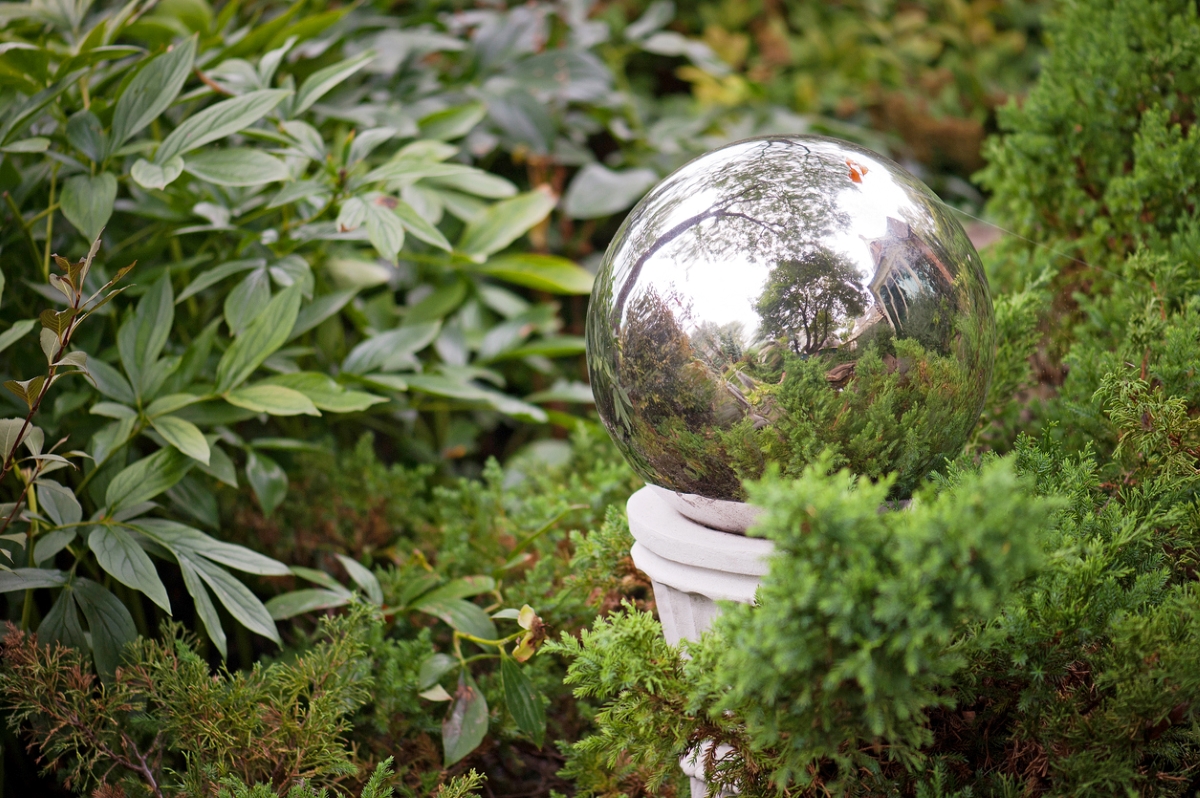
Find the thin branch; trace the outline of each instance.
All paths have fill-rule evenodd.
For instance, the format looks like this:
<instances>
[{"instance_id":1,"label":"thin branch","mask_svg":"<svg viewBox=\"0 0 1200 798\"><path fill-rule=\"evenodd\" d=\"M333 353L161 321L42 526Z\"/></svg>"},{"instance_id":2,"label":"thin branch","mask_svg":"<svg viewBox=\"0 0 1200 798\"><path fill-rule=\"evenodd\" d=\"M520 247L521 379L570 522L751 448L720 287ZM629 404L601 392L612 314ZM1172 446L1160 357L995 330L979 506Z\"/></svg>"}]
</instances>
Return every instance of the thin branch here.
<instances>
[{"instance_id":1,"label":"thin branch","mask_svg":"<svg viewBox=\"0 0 1200 798\"><path fill-rule=\"evenodd\" d=\"M135 766L128 768L141 774L153 793L158 798L165 798L151 769L148 764L145 757L126 733L122 732L121 735L122 744L127 750L131 750L137 761Z\"/></svg>"},{"instance_id":2,"label":"thin branch","mask_svg":"<svg viewBox=\"0 0 1200 798\"><path fill-rule=\"evenodd\" d=\"M198 68L194 68L193 71L196 77L207 86L215 92L221 95L228 96L233 96L232 92L221 86L206 75Z\"/></svg>"}]
</instances>

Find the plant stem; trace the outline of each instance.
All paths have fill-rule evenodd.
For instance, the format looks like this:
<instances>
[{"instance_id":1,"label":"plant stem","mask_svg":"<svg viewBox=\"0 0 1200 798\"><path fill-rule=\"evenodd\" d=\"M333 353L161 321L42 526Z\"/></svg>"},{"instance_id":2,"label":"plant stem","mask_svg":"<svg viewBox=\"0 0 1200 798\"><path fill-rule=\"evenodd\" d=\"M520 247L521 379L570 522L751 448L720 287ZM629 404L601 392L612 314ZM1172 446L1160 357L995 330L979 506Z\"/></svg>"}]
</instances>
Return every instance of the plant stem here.
<instances>
[{"instance_id":1,"label":"plant stem","mask_svg":"<svg viewBox=\"0 0 1200 798\"><path fill-rule=\"evenodd\" d=\"M517 555L521 553L539 538L551 529L564 517L572 511L588 509L588 505L579 504L571 505L564 509L536 531L527 537L510 552L509 557L510 561Z\"/></svg>"},{"instance_id":2,"label":"plant stem","mask_svg":"<svg viewBox=\"0 0 1200 798\"><path fill-rule=\"evenodd\" d=\"M49 282L50 270L50 262L53 234L54 213L50 213L46 222L46 237L42 264L43 280ZM49 194L48 207L55 205L55 196L57 184L57 174L60 164L56 161L52 167Z\"/></svg>"},{"instance_id":3,"label":"plant stem","mask_svg":"<svg viewBox=\"0 0 1200 798\"><path fill-rule=\"evenodd\" d=\"M499 647L505 645L522 636L526 633L525 629L503 638L495 640L489 640L481 638L456 630L454 633L456 640L463 639L482 645Z\"/></svg>"},{"instance_id":4,"label":"plant stem","mask_svg":"<svg viewBox=\"0 0 1200 798\"><path fill-rule=\"evenodd\" d=\"M60 208L60 203L54 203L43 211L35 215L28 220L28 224L31 225L57 210Z\"/></svg>"}]
</instances>

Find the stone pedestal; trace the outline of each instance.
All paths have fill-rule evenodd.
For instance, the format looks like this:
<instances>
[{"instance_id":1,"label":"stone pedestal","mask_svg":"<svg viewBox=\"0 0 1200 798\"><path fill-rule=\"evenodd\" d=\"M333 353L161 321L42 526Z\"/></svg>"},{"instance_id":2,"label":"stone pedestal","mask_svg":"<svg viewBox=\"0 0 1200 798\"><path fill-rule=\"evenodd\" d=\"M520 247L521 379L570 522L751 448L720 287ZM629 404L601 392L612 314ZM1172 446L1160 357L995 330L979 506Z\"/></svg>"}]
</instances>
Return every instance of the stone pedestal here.
<instances>
[{"instance_id":1,"label":"stone pedestal","mask_svg":"<svg viewBox=\"0 0 1200 798\"><path fill-rule=\"evenodd\" d=\"M635 565L650 578L666 640L673 645L684 639L696 639L709 627L719 611L715 601L722 600L753 603L760 577L767 573L767 560L774 546L770 541L712 529L686 517L656 494L661 488L646 487L634 494L627 505L630 530L635 540L631 553ZM703 780L702 748L684 756L681 766L690 779L693 798L704 798L706 786Z\"/></svg>"}]
</instances>

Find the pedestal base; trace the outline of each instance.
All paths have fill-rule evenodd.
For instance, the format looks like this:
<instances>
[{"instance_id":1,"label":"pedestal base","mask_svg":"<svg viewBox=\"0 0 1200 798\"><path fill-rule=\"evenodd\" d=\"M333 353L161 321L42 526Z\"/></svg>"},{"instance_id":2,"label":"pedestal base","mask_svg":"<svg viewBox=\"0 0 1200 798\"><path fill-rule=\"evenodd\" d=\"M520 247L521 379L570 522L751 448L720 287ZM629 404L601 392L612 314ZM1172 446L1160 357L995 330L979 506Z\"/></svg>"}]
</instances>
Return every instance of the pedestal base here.
<instances>
[{"instance_id":1,"label":"pedestal base","mask_svg":"<svg viewBox=\"0 0 1200 798\"><path fill-rule=\"evenodd\" d=\"M719 613L718 600L753 603L760 579L766 572L773 545L770 541L712 529L687 518L657 495L655 488L647 487L634 494L627 505L630 530L636 541L630 552L635 565L650 577L665 638L674 646L684 639L695 640L708 628ZM703 759L709 743L687 753L681 760L681 767L690 780L692 798L705 798L707 786L703 778ZM718 748L718 758L728 752ZM745 515L753 518L752 508Z\"/></svg>"},{"instance_id":2,"label":"pedestal base","mask_svg":"<svg viewBox=\"0 0 1200 798\"><path fill-rule=\"evenodd\" d=\"M697 639L717 615L716 600L729 600L752 604L761 576L767 572L767 560L774 547L770 541L711 529L687 518L664 502L648 487L631 496L627 506L630 529L635 541L631 554L635 565L650 577L666 639L673 645L684 639Z\"/></svg>"}]
</instances>

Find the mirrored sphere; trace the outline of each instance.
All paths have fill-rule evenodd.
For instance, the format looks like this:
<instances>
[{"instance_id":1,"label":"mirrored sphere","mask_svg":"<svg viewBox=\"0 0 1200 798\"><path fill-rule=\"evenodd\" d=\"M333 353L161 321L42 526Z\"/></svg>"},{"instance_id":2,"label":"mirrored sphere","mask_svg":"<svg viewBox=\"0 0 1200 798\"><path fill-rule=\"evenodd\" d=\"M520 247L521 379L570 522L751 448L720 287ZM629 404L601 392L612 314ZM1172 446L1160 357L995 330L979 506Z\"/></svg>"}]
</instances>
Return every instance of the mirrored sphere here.
<instances>
[{"instance_id":1,"label":"mirrored sphere","mask_svg":"<svg viewBox=\"0 0 1200 798\"><path fill-rule=\"evenodd\" d=\"M741 141L700 156L658 183L630 213L608 249L593 290L587 323L588 366L600 418L635 471L693 520L730 531L743 531L753 512L743 502L742 480L758 478L769 462L794 476L828 448L835 464L872 479L896 473L894 497L906 497L929 470L958 453L979 417L991 378L996 343L993 311L982 263L960 224L927 187L890 160L850 143L812 136L776 136Z\"/></svg>"}]
</instances>

